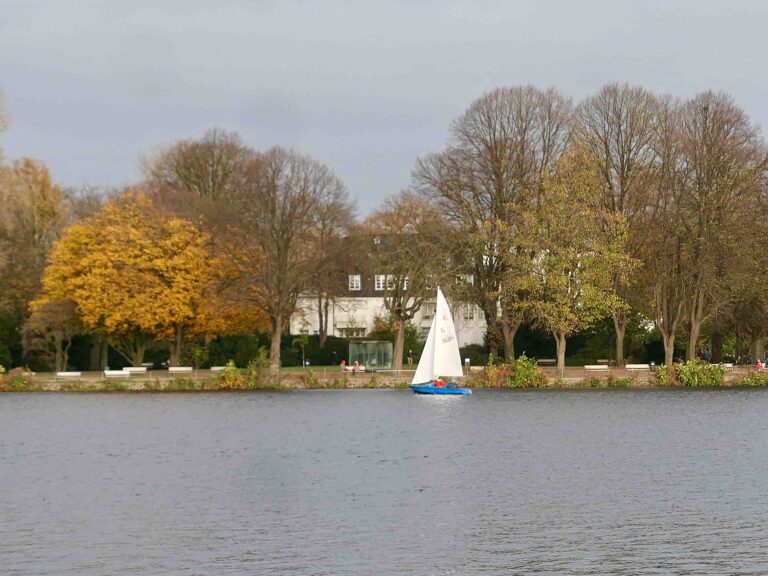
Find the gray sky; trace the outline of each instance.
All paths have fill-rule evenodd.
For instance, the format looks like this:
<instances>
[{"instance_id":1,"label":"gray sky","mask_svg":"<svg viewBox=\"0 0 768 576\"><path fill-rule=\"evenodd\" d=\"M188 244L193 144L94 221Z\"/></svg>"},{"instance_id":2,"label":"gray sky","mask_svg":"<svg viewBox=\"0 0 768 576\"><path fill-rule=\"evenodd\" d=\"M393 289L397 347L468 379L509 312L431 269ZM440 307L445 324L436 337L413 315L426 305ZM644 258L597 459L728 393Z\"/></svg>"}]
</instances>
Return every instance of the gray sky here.
<instances>
[{"instance_id":1,"label":"gray sky","mask_svg":"<svg viewBox=\"0 0 768 576\"><path fill-rule=\"evenodd\" d=\"M468 0L458 1L316 0L312 1L156 0L0 0L0 81L12 118L11 127L0 139L6 158L33 156L47 162L56 180L65 185L122 186L140 178L139 159L178 139L200 137L207 128L220 127L238 132L245 143L260 150L276 144L294 148L330 166L348 187L363 215L378 206L384 197L407 186L416 158L444 147L451 121L485 92L499 86L526 84L556 88L578 101L611 81L625 82L687 98L707 88L726 92L762 127L768 125L768 75L766 69L768 1L516 1Z\"/></svg>"}]
</instances>

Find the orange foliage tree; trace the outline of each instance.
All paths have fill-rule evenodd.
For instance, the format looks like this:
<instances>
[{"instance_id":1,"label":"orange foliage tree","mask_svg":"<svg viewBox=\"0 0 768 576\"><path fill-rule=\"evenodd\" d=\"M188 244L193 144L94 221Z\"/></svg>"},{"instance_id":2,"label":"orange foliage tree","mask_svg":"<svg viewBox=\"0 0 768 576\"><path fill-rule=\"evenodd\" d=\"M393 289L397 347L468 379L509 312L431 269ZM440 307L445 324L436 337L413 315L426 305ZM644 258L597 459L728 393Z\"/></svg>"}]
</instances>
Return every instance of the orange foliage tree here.
<instances>
[{"instance_id":1,"label":"orange foliage tree","mask_svg":"<svg viewBox=\"0 0 768 576\"><path fill-rule=\"evenodd\" d=\"M151 337L171 341L171 364L178 364L185 332L193 327L196 333L211 332L201 325L206 318L213 322L217 316L211 314L213 293L209 289L217 276L217 263L207 248L209 237L191 222L178 218L164 216L142 192L133 190L110 202L94 216L70 227L54 248L43 281L43 294L37 305L56 299L68 299L74 302L81 320L89 331L107 335L109 343L125 358L136 366L141 363ZM217 332L221 325L208 327Z\"/></svg>"}]
</instances>

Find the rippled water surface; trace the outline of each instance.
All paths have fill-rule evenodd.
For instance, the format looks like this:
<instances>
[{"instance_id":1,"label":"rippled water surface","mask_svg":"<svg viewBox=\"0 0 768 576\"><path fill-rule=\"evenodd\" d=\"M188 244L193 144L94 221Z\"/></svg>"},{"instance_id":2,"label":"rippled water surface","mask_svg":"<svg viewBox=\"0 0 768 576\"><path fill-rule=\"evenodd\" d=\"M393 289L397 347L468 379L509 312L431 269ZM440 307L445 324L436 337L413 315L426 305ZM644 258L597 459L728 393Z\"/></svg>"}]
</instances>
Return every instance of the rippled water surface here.
<instances>
[{"instance_id":1,"label":"rippled water surface","mask_svg":"<svg viewBox=\"0 0 768 576\"><path fill-rule=\"evenodd\" d=\"M768 574L768 390L686 390L480 391L468 398L421 397L406 391L359 390L280 393L168 395L0 395L0 572L4 575L63 574L302 574L313 575L418 574Z\"/></svg>"}]
</instances>

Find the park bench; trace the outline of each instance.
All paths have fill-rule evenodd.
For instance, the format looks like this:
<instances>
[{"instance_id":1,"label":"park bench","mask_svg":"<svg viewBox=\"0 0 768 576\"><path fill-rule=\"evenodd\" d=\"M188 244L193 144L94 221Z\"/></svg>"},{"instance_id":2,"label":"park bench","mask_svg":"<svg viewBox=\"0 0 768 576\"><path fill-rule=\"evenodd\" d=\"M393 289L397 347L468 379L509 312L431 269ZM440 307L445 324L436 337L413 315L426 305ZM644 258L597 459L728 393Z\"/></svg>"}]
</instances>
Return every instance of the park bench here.
<instances>
[{"instance_id":1,"label":"park bench","mask_svg":"<svg viewBox=\"0 0 768 576\"><path fill-rule=\"evenodd\" d=\"M211 372L220 372L224 370L225 368L225 366L212 366L210 369Z\"/></svg>"},{"instance_id":2,"label":"park bench","mask_svg":"<svg viewBox=\"0 0 768 576\"><path fill-rule=\"evenodd\" d=\"M470 366L470 372L481 372L485 370L485 366Z\"/></svg>"},{"instance_id":3,"label":"park bench","mask_svg":"<svg viewBox=\"0 0 768 576\"><path fill-rule=\"evenodd\" d=\"M55 373L55 380L65 379L68 380L72 379L79 380L82 376L82 372L78 371L62 371Z\"/></svg>"},{"instance_id":4,"label":"park bench","mask_svg":"<svg viewBox=\"0 0 768 576\"><path fill-rule=\"evenodd\" d=\"M130 375L139 374L146 374L147 372L147 367L145 366L142 366L138 367L124 367L123 370L124 371Z\"/></svg>"},{"instance_id":5,"label":"park bench","mask_svg":"<svg viewBox=\"0 0 768 576\"><path fill-rule=\"evenodd\" d=\"M734 370L734 364L732 363L722 363L721 365L727 370L731 372L735 371Z\"/></svg>"},{"instance_id":6,"label":"park bench","mask_svg":"<svg viewBox=\"0 0 768 576\"><path fill-rule=\"evenodd\" d=\"M557 364L557 360L555 359L548 359L544 358L542 359L537 359L537 365L540 366L556 366Z\"/></svg>"},{"instance_id":7,"label":"park bench","mask_svg":"<svg viewBox=\"0 0 768 576\"><path fill-rule=\"evenodd\" d=\"M113 370L105 369L103 372L105 378L126 378L130 377L130 373L123 370Z\"/></svg>"},{"instance_id":8,"label":"park bench","mask_svg":"<svg viewBox=\"0 0 768 576\"><path fill-rule=\"evenodd\" d=\"M650 364L626 364L625 369L629 372L646 371L650 371Z\"/></svg>"},{"instance_id":9,"label":"park bench","mask_svg":"<svg viewBox=\"0 0 768 576\"><path fill-rule=\"evenodd\" d=\"M342 372L349 373L354 373L355 369L354 365L346 365L342 367ZM359 365L357 368L357 372L365 372L367 368L363 365Z\"/></svg>"},{"instance_id":10,"label":"park bench","mask_svg":"<svg viewBox=\"0 0 768 576\"><path fill-rule=\"evenodd\" d=\"M176 367L169 367L168 369L168 373L171 374L189 374L193 373L193 367L184 367L178 366Z\"/></svg>"},{"instance_id":11,"label":"park bench","mask_svg":"<svg viewBox=\"0 0 768 576\"><path fill-rule=\"evenodd\" d=\"M584 368L586 372L609 373L609 366L605 364L597 364L595 365L585 365Z\"/></svg>"}]
</instances>

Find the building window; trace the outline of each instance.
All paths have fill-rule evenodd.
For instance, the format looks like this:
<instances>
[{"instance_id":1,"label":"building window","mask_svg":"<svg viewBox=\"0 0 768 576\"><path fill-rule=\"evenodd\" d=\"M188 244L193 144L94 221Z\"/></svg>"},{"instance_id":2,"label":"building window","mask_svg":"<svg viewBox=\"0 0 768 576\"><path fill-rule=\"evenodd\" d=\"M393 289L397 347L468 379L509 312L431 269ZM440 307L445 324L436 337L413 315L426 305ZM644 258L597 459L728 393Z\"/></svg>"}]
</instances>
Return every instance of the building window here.
<instances>
[{"instance_id":1,"label":"building window","mask_svg":"<svg viewBox=\"0 0 768 576\"><path fill-rule=\"evenodd\" d=\"M462 306L463 310L463 318L466 320L472 320L476 319L476 305L472 304L466 304Z\"/></svg>"},{"instance_id":2,"label":"building window","mask_svg":"<svg viewBox=\"0 0 768 576\"><path fill-rule=\"evenodd\" d=\"M358 275L349 275L349 291L361 291L361 275L357 274Z\"/></svg>"},{"instance_id":3,"label":"building window","mask_svg":"<svg viewBox=\"0 0 768 576\"><path fill-rule=\"evenodd\" d=\"M339 328L339 332L341 337L346 338L360 338L365 337L365 327L354 327L350 328L348 327L346 328Z\"/></svg>"},{"instance_id":4,"label":"building window","mask_svg":"<svg viewBox=\"0 0 768 576\"><path fill-rule=\"evenodd\" d=\"M375 275L375 285L374 287L376 291L393 290L397 287L395 282L396 278L394 275ZM407 290L408 288L409 281L408 277L402 277L402 290Z\"/></svg>"},{"instance_id":5,"label":"building window","mask_svg":"<svg viewBox=\"0 0 768 576\"><path fill-rule=\"evenodd\" d=\"M436 307L436 303L424 303L422 307L422 318L425 320L430 320L434 318Z\"/></svg>"},{"instance_id":6,"label":"building window","mask_svg":"<svg viewBox=\"0 0 768 576\"><path fill-rule=\"evenodd\" d=\"M474 278L473 274L460 274L456 276L456 284L465 284L474 285Z\"/></svg>"},{"instance_id":7,"label":"building window","mask_svg":"<svg viewBox=\"0 0 768 576\"><path fill-rule=\"evenodd\" d=\"M375 290L378 291L391 290L394 288L393 279L392 275L375 275Z\"/></svg>"}]
</instances>

